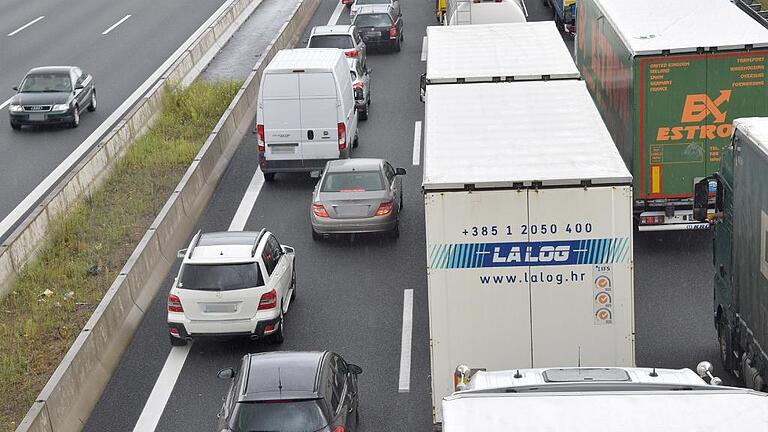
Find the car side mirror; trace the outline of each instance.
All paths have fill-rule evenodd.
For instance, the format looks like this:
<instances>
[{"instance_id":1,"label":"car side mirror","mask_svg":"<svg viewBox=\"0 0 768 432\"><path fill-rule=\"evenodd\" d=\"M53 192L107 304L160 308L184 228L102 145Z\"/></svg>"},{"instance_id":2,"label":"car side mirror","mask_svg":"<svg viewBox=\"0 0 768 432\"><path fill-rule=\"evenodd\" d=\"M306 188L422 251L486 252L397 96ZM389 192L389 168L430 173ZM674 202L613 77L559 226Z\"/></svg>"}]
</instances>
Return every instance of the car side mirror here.
<instances>
[{"instance_id":1,"label":"car side mirror","mask_svg":"<svg viewBox=\"0 0 768 432\"><path fill-rule=\"evenodd\" d=\"M422 74L420 78L420 100L421 102L425 102L426 90L426 74Z\"/></svg>"},{"instance_id":2,"label":"car side mirror","mask_svg":"<svg viewBox=\"0 0 768 432\"><path fill-rule=\"evenodd\" d=\"M227 368L222 369L217 373L217 377L220 379L225 380L234 378L237 374L235 370L231 367L227 367Z\"/></svg>"},{"instance_id":3,"label":"car side mirror","mask_svg":"<svg viewBox=\"0 0 768 432\"><path fill-rule=\"evenodd\" d=\"M396 175L401 176L402 176L406 175L406 171L404 168L400 167L397 167L395 171Z\"/></svg>"},{"instance_id":4,"label":"car side mirror","mask_svg":"<svg viewBox=\"0 0 768 432\"><path fill-rule=\"evenodd\" d=\"M281 245L283 252L288 254L293 253L295 253L295 249L292 247L284 245Z\"/></svg>"},{"instance_id":5,"label":"car side mirror","mask_svg":"<svg viewBox=\"0 0 768 432\"><path fill-rule=\"evenodd\" d=\"M350 372L351 373L355 375L359 375L363 373L363 371L361 367L357 365L353 364L348 364L348 368Z\"/></svg>"},{"instance_id":6,"label":"car side mirror","mask_svg":"<svg viewBox=\"0 0 768 432\"><path fill-rule=\"evenodd\" d=\"M177 252L177 258L183 259L185 256L188 250L189 249L182 249Z\"/></svg>"},{"instance_id":7,"label":"car side mirror","mask_svg":"<svg viewBox=\"0 0 768 432\"><path fill-rule=\"evenodd\" d=\"M705 178L695 184L694 189L693 212L693 217L696 221L703 222L707 222L707 215L709 196L709 186L710 178Z\"/></svg>"},{"instance_id":8,"label":"car side mirror","mask_svg":"<svg viewBox=\"0 0 768 432\"><path fill-rule=\"evenodd\" d=\"M19 91L19 87L18 86L14 86L12 89L15 91Z\"/></svg>"}]
</instances>

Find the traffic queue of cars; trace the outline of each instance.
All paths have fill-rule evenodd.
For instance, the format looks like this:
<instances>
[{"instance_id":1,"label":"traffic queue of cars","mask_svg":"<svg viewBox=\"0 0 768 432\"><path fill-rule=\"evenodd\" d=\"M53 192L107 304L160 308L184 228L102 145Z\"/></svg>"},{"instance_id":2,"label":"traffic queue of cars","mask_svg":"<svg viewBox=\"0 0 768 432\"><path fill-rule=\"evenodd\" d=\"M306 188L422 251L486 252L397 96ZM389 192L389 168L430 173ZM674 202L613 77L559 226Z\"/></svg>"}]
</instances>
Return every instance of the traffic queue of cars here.
<instances>
[{"instance_id":1,"label":"traffic queue of cars","mask_svg":"<svg viewBox=\"0 0 768 432\"><path fill-rule=\"evenodd\" d=\"M366 66L367 45L387 46L398 52L403 39L399 3L388 0L365 0L367 4L356 7L353 25L319 26L311 30L306 48L280 50L264 70L257 103L256 129L260 167L266 182L273 182L277 173L318 173L319 179L313 193L309 213L314 241L338 234L387 233L395 239L399 234L399 215L403 207L402 178L407 172L383 159L351 158L351 151L359 145L358 121L368 119L371 96L371 70ZM177 252L182 262L167 298L167 321L171 345L180 347L196 337L239 336L281 344L284 340L285 316L297 295L294 248L280 243L272 231L197 232L187 248ZM244 355L239 369L226 368L219 371L219 378L230 380L230 387L218 416L220 431L294 430L341 432L358 430L358 376L363 370L332 352L277 352Z\"/></svg>"}]
</instances>

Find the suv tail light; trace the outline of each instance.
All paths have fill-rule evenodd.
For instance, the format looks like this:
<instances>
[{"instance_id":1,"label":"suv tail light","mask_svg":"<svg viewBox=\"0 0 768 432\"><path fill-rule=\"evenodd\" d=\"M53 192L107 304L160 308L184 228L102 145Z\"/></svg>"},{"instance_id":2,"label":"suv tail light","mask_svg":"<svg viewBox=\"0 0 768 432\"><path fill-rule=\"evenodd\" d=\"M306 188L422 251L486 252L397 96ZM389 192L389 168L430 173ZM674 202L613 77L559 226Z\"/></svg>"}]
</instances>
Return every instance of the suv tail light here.
<instances>
[{"instance_id":1,"label":"suv tail light","mask_svg":"<svg viewBox=\"0 0 768 432\"><path fill-rule=\"evenodd\" d=\"M277 307L277 297L276 292L274 289L266 293L261 296L257 310L265 310L272 309Z\"/></svg>"},{"instance_id":2,"label":"suv tail light","mask_svg":"<svg viewBox=\"0 0 768 432\"><path fill-rule=\"evenodd\" d=\"M377 216L382 216L386 215L390 213L393 207L393 201L385 201L387 202L382 202L378 208L375 214Z\"/></svg>"},{"instance_id":3,"label":"suv tail light","mask_svg":"<svg viewBox=\"0 0 768 432\"><path fill-rule=\"evenodd\" d=\"M397 28L394 26L389 28L389 35L391 39L393 39L397 38Z\"/></svg>"},{"instance_id":4,"label":"suv tail light","mask_svg":"<svg viewBox=\"0 0 768 432\"><path fill-rule=\"evenodd\" d=\"M346 149L347 145L346 136L346 127L344 123L338 123L337 128L338 126L338 148L340 151Z\"/></svg>"},{"instance_id":5,"label":"suv tail light","mask_svg":"<svg viewBox=\"0 0 768 432\"><path fill-rule=\"evenodd\" d=\"M167 308L168 312L178 312L183 313L184 311L180 301L179 297L173 294L169 294L167 300Z\"/></svg>"},{"instance_id":6,"label":"suv tail light","mask_svg":"<svg viewBox=\"0 0 768 432\"><path fill-rule=\"evenodd\" d=\"M313 214L318 217L325 218L329 217L329 215L326 210L322 204L313 204L312 207Z\"/></svg>"},{"instance_id":7,"label":"suv tail light","mask_svg":"<svg viewBox=\"0 0 768 432\"><path fill-rule=\"evenodd\" d=\"M264 151L265 153L265 138L264 125L262 124L257 124L256 133L257 133L258 143L258 151L263 153Z\"/></svg>"},{"instance_id":8,"label":"suv tail light","mask_svg":"<svg viewBox=\"0 0 768 432\"><path fill-rule=\"evenodd\" d=\"M348 57L356 57L358 56L358 52L355 48L354 50L346 51L345 50L345 55Z\"/></svg>"}]
</instances>

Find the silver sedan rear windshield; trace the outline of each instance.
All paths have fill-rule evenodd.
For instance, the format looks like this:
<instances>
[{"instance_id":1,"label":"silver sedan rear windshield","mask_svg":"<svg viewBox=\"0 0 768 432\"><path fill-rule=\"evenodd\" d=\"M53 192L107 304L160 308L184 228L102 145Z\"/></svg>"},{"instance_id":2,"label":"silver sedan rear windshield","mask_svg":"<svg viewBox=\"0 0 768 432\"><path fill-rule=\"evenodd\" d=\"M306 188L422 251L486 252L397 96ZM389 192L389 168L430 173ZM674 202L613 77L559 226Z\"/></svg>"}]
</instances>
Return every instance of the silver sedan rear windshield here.
<instances>
[{"instance_id":1,"label":"silver sedan rear windshield","mask_svg":"<svg viewBox=\"0 0 768 432\"><path fill-rule=\"evenodd\" d=\"M180 280L182 289L197 290L225 291L257 287L264 285L264 283L258 263L245 263L241 264L229 264L223 265L219 264L213 265L189 264L184 265L181 273Z\"/></svg>"},{"instance_id":2,"label":"silver sedan rear windshield","mask_svg":"<svg viewBox=\"0 0 768 432\"><path fill-rule=\"evenodd\" d=\"M325 177L320 192L355 192L378 191L384 190L384 183L380 172L376 171L363 171L365 172L329 173Z\"/></svg>"}]
</instances>

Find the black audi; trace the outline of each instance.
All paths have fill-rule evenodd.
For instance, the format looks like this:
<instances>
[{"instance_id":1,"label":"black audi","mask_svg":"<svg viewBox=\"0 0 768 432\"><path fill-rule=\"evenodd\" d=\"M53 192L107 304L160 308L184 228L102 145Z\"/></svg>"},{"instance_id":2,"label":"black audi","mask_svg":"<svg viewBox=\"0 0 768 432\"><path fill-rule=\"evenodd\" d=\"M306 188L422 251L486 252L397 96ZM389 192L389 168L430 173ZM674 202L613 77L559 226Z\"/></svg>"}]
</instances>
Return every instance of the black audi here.
<instances>
[{"instance_id":1,"label":"black audi","mask_svg":"<svg viewBox=\"0 0 768 432\"><path fill-rule=\"evenodd\" d=\"M80 122L80 113L86 110L95 112L97 103L95 86L93 77L74 66L51 66L34 68L27 73L19 86L13 89L18 92L11 100L9 105L10 125L15 130L19 130L24 125L67 124L72 127L77 127Z\"/></svg>"},{"instance_id":2,"label":"black audi","mask_svg":"<svg viewBox=\"0 0 768 432\"><path fill-rule=\"evenodd\" d=\"M252 432L256 431L283 432L356 432L358 424L358 375L363 372L359 366L347 363L338 354L331 352L301 352L279 351L244 355L239 371L232 368L221 369L219 378L231 380L230 390L218 415L219 423L216 432Z\"/></svg>"}]
</instances>

